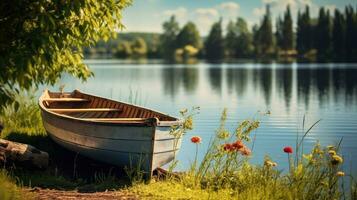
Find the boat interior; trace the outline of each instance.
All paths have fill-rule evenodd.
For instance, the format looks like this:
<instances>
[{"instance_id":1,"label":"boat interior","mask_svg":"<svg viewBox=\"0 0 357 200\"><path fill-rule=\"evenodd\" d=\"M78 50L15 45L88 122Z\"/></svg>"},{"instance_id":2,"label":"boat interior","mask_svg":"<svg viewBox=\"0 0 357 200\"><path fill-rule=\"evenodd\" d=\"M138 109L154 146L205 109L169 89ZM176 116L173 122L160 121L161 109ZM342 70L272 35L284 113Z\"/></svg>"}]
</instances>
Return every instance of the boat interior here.
<instances>
[{"instance_id":1,"label":"boat interior","mask_svg":"<svg viewBox=\"0 0 357 200\"><path fill-rule=\"evenodd\" d=\"M156 118L160 121L177 121L178 119L155 111L137 106L116 101L86 94L79 91L75 90L69 93L59 92L51 92L46 90L40 99L40 103L48 110L62 115L66 115L71 117L94 121L105 121L128 120L141 120L151 118Z\"/></svg>"}]
</instances>

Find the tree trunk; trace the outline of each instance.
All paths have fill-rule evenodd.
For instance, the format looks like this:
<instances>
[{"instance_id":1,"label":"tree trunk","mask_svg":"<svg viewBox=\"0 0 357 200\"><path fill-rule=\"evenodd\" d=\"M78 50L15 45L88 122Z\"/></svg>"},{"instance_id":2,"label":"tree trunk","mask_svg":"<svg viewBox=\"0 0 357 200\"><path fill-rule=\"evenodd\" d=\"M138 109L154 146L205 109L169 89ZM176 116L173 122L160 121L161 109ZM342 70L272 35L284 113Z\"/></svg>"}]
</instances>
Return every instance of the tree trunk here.
<instances>
[{"instance_id":1,"label":"tree trunk","mask_svg":"<svg viewBox=\"0 0 357 200\"><path fill-rule=\"evenodd\" d=\"M0 163L6 163L4 164L11 162L22 165L22 166L26 167L33 168L33 167L42 169L47 168L48 164L49 156L47 152L45 152L41 151L30 145L10 141L2 139L0 139Z\"/></svg>"}]
</instances>

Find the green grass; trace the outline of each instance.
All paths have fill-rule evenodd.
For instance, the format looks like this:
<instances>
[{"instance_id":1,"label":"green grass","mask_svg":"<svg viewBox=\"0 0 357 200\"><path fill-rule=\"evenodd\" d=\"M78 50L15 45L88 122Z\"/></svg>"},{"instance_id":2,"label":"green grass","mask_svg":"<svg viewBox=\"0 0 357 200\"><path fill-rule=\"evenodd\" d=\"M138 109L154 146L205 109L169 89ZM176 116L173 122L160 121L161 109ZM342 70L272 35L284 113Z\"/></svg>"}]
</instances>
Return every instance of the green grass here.
<instances>
[{"instance_id":1,"label":"green grass","mask_svg":"<svg viewBox=\"0 0 357 200\"><path fill-rule=\"evenodd\" d=\"M6 170L2 169L0 169L0 199L3 200L26 199L34 199L34 195L32 195L27 192L22 191L20 187L19 187L15 184L16 182L8 173Z\"/></svg>"}]
</instances>

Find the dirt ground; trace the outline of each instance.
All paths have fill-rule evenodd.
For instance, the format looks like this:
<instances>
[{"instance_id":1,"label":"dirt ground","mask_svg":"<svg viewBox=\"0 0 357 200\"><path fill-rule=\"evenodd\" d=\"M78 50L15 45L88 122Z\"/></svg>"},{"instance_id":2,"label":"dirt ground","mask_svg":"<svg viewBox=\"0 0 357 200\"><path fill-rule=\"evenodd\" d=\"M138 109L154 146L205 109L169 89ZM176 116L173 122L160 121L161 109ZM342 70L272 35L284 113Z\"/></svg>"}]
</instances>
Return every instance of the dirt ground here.
<instances>
[{"instance_id":1,"label":"dirt ground","mask_svg":"<svg viewBox=\"0 0 357 200\"><path fill-rule=\"evenodd\" d=\"M35 195L35 199L40 200L111 200L115 199L124 200L135 200L139 199L138 196L126 192L114 191L97 192L93 193L81 193L77 191L63 191L59 190L43 189L36 188L32 189L28 189L29 192L34 194Z\"/></svg>"}]
</instances>

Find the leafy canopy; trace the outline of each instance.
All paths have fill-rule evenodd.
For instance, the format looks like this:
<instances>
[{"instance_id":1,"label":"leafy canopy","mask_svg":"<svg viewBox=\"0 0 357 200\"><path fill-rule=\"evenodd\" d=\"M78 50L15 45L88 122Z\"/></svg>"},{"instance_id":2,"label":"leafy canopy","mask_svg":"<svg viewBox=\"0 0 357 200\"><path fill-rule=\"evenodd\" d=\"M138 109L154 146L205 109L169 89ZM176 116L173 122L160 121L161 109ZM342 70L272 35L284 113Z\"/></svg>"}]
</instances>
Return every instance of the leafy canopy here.
<instances>
[{"instance_id":1,"label":"leafy canopy","mask_svg":"<svg viewBox=\"0 0 357 200\"><path fill-rule=\"evenodd\" d=\"M131 3L131 0L107 0L103 1L91 0L42 0L38 1L22 0L14 0L12 1L5 1L0 3L0 66L1 70L0 77L0 105L4 105L12 99L12 91L20 89L28 89L33 86L37 86L40 84L53 84L60 78L62 73L65 72L84 80L92 75L87 66L82 63L82 52L81 48L85 46L91 46L101 39L107 40L108 38L117 36L115 31L124 28L121 22L122 14L122 10Z\"/></svg>"}]
</instances>

